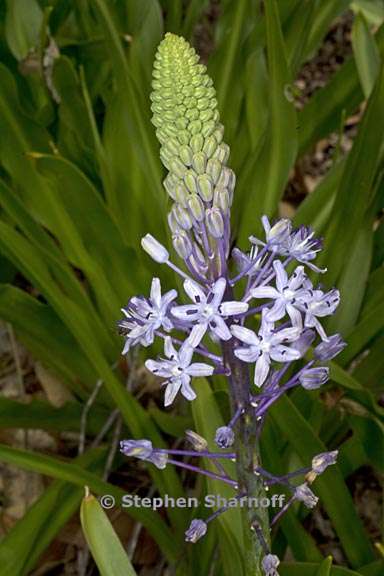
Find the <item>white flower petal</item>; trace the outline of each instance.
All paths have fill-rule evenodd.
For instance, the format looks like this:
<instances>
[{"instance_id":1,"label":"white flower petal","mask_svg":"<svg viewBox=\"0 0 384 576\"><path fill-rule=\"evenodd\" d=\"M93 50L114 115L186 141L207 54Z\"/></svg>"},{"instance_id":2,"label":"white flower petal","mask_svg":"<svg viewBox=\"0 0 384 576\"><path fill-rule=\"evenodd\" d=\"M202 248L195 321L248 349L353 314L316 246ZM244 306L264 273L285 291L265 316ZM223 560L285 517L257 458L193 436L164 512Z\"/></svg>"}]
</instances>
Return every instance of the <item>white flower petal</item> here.
<instances>
[{"instance_id":1,"label":"white flower petal","mask_svg":"<svg viewBox=\"0 0 384 576\"><path fill-rule=\"evenodd\" d=\"M210 330L221 340L226 341L231 340L232 336L231 332L223 319L219 315L215 315L213 319L209 323Z\"/></svg>"},{"instance_id":2,"label":"white flower petal","mask_svg":"<svg viewBox=\"0 0 384 576\"><path fill-rule=\"evenodd\" d=\"M183 284L184 288L184 289L187 294L194 302L198 303L205 302L206 300L206 295L201 286L196 282L192 280L188 279L186 279Z\"/></svg>"},{"instance_id":3,"label":"white flower petal","mask_svg":"<svg viewBox=\"0 0 384 576\"><path fill-rule=\"evenodd\" d=\"M156 375L162 377L166 378L170 376L172 374L171 373L168 365L163 362L156 361L151 359L147 359L145 363L145 367L150 371Z\"/></svg>"},{"instance_id":4,"label":"white flower petal","mask_svg":"<svg viewBox=\"0 0 384 576\"><path fill-rule=\"evenodd\" d=\"M157 278L153 278L151 286L150 297L151 301L154 303L157 308L160 308L161 304L161 287L160 280Z\"/></svg>"},{"instance_id":5,"label":"white flower petal","mask_svg":"<svg viewBox=\"0 0 384 576\"><path fill-rule=\"evenodd\" d=\"M282 261L276 260L275 260L273 264L276 274L276 286L279 292L281 292L287 287L288 283L288 276L286 271L284 267L281 262Z\"/></svg>"},{"instance_id":6,"label":"white flower petal","mask_svg":"<svg viewBox=\"0 0 384 576\"><path fill-rule=\"evenodd\" d=\"M264 383L268 375L270 367L270 362L268 354L263 354L257 359L255 367L254 382L257 387L261 387Z\"/></svg>"},{"instance_id":7,"label":"white flower petal","mask_svg":"<svg viewBox=\"0 0 384 576\"><path fill-rule=\"evenodd\" d=\"M241 314L247 311L249 307L248 303L244 302L234 301L229 301L221 303L219 308L222 315L225 316L230 316L234 315Z\"/></svg>"},{"instance_id":8,"label":"white flower petal","mask_svg":"<svg viewBox=\"0 0 384 576\"><path fill-rule=\"evenodd\" d=\"M206 323L202 323L200 324L196 324L191 331L191 332L187 340L192 347L195 348L199 345L205 334L208 328L208 324Z\"/></svg>"},{"instance_id":9,"label":"white flower petal","mask_svg":"<svg viewBox=\"0 0 384 576\"><path fill-rule=\"evenodd\" d=\"M284 299L280 298L275 301L275 302L272 308L269 309L266 315L267 320L271 322L275 322L279 320L284 317L286 308L286 303Z\"/></svg>"},{"instance_id":10,"label":"white flower petal","mask_svg":"<svg viewBox=\"0 0 384 576\"><path fill-rule=\"evenodd\" d=\"M178 355L176 350L174 346L173 345L172 340L170 336L167 336L164 341L164 352L167 358L174 359L176 359Z\"/></svg>"},{"instance_id":11,"label":"white flower petal","mask_svg":"<svg viewBox=\"0 0 384 576\"><path fill-rule=\"evenodd\" d=\"M190 305L186 305L174 306L171 311L172 315L177 318L184 321L192 322L198 315L198 306L191 304Z\"/></svg>"},{"instance_id":12,"label":"white flower petal","mask_svg":"<svg viewBox=\"0 0 384 576\"><path fill-rule=\"evenodd\" d=\"M189 376L200 377L206 376L210 376L212 375L214 371L214 367L211 366L205 363L194 363L187 367L185 371Z\"/></svg>"},{"instance_id":13,"label":"white flower petal","mask_svg":"<svg viewBox=\"0 0 384 576\"><path fill-rule=\"evenodd\" d=\"M299 351L293 348L290 348L282 345L278 345L270 350L270 355L273 360L279 362L289 362L300 358L301 356Z\"/></svg>"},{"instance_id":14,"label":"white flower petal","mask_svg":"<svg viewBox=\"0 0 384 576\"><path fill-rule=\"evenodd\" d=\"M301 312L291 304L287 304L286 309L287 312L291 320L293 326L302 329L303 324Z\"/></svg>"},{"instance_id":15,"label":"white flower petal","mask_svg":"<svg viewBox=\"0 0 384 576\"><path fill-rule=\"evenodd\" d=\"M181 390L182 395L188 400L191 401L195 399L196 398L196 394L192 388L190 384L190 379L188 375L184 374L183 374L181 378L182 383Z\"/></svg>"},{"instance_id":16,"label":"white flower petal","mask_svg":"<svg viewBox=\"0 0 384 576\"><path fill-rule=\"evenodd\" d=\"M184 342L180 348L178 353L180 364L181 367L184 368L188 367L191 361L194 352L194 348L192 347L190 343L187 338Z\"/></svg>"},{"instance_id":17,"label":"white flower petal","mask_svg":"<svg viewBox=\"0 0 384 576\"><path fill-rule=\"evenodd\" d=\"M260 351L257 347L254 346L250 347L242 347L235 349L234 353L236 357L243 361L243 362L252 363L256 361L260 354Z\"/></svg>"},{"instance_id":18,"label":"white flower petal","mask_svg":"<svg viewBox=\"0 0 384 576\"><path fill-rule=\"evenodd\" d=\"M180 378L174 379L176 378L174 378L167 383L166 387L164 400L164 404L166 407L172 404L179 390L182 385L182 382Z\"/></svg>"},{"instance_id":19,"label":"white flower petal","mask_svg":"<svg viewBox=\"0 0 384 576\"><path fill-rule=\"evenodd\" d=\"M250 292L251 296L255 298L259 298L261 299L268 298L275 299L280 297L280 293L273 287L269 286L262 286L254 288Z\"/></svg>"},{"instance_id":20,"label":"white flower petal","mask_svg":"<svg viewBox=\"0 0 384 576\"><path fill-rule=\"evenodd\" d=\"M245 343L249 345L253 345L257 346L260 341L256 334L251 330L242 326L235 325L231 325L230 329L233 335L240 340Z\"/></svg>"}]
</instances>

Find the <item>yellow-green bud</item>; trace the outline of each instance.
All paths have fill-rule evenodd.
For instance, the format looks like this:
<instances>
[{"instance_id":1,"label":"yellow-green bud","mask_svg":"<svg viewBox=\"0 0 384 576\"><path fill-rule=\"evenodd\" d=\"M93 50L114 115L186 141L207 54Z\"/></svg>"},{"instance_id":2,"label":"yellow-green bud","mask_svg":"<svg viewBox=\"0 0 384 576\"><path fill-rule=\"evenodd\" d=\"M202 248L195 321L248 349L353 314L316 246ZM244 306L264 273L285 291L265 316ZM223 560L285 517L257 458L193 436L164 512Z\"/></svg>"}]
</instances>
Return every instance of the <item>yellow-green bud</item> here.
<instances>
[{"instance_id":1,"label":"yellow-green bud","mask_svg":"<svg viewBox=\"0 0 384 576\"><path fill-rule=\"evenodd\" d=\"M199 58L195 51L184 38L167 33L158 48L154 63L151 100L152 120L157 129L156 134L161 146L160 158L173 179L166 178L164 184L169 195L180 204L185 205L184 195L180 195L179 190L185 190L177 186L179 181L192 194L198 194L204 203L212 202L215 185L219 184L221 188L227 187L229 195L234 194L229 173L225 170L229 155L229 148L223 141L223 127L220 123L216 94L212 81L206 73L206 67L199 63Z\"/></svg>"}]
</instances>

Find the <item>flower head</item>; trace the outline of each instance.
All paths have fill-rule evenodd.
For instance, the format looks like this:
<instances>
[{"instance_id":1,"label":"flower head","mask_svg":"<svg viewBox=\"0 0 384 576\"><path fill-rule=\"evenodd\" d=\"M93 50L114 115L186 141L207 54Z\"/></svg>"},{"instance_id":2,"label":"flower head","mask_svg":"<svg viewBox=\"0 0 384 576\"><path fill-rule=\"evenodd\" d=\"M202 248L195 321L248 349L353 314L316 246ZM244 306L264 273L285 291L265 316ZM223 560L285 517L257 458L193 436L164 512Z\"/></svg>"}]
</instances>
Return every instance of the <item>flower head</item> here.
<instances>
[{"instance_id":1,"label":"flower head","mask_svg":"<svg viewBox=\"0 0 384 576\"><path fill-rule=\"evenodd\" d=\"M189 527L185 533L185 540L188 542L195 543L205 535L207 531L207 524L201 519L193 519Z\"/></svg>"},{"instance_id":2,"label":"flower head","mask_svg":"<svg viewBox=\"0 0 384 576\"><path fill-rule=\"evenodd\" d=\"M320 474L324 472L328 466L336 464L337 460L338 452L337 450L329 452L321 453L315 456L312 460L312 469L316 474Z\"/></svg>"},{"instance_id":3,"label":"flower head","mask_svg":"<svg viewBox=\"0 0 384 576\"><path fill-rule=\"evenodd\" d=\"M173 316L187 325L193 325L189 339L190 344L194 347L198 346L207 331L214 335L217 338L225 341L230 339L232 335L224 319L228 317L240 314L248 310L248 304L244 302L228 301L223 301L224 294L226 289L226 282L225 278L219 278L213 285L208 293L198 284L191 280L185 280L184 285L185 291L194 303L192 304L177 306L172 309Z\"/></svg>"},{"instance_id":4,"label":"flower head","mask_svg":"<svg viewBox=\"0 0 384 576\"><path fill-rule=\"evenodd\" d=\"M157 468L162 469L166 467L168 456L165 452L161 452L153 449L151 441L143 439L141 440L124 440L120 442L120 451L127 456L135 457L141 460L148 461L154 464Z\"/></svg>"},{"instance_id":5,"label":"flower head","mask_svg":"<svg viewBox=\"0 0 384 576\"><path fill-rule=\"evenodd\" d=\"M306 277L303 266L297 267L290 279L283 265L279 260L275 260L273 265L276 276L276 288L269 286L262 286L252 289L250 293L253 298L266 298L274 301L273 305L266 314L266 318L271 322L275 322L283 318L287 313L290 318L293 326L302 327L302 315L297 302L300 297L303 299L307 294L307 291L303 288L303 284Z\"/></svg>"},{"instance_id":6,"label":"flower head","mask_svg":"<svg viewBox=\"0 0 384 576\"><path fill-rule=\"evenodd\" d=\"M235 355L244 362L255 363L254 384L259 387L263 385L269 373L271 360L279 362L289 362L297 359L301 357L300 352L292 347L289 347L282 343L292 342L300 336L300 329L296 327L286 328L278 330L274 330L274 323L269 321L267 316L268 312L264 309L262 315L262 320L260 329L258 334L247 328L241 326L233 325L231 327L232 334L248 346L235 349Z\"/></svg>"},{"instance_id":7,"label":"flower head","mask_svg":"<svg viewBox=\"0 0 384 576\"><path fill-rule=\"evenodd\" d=\"M123 354L127 353L131 347L137 344L148 346L154 341L155 331L161 327L168 331L172 329L173 325L169 315L169 308L171 303L177 296L176 290L171 290L162 296L160 281L157 277L152 280L150 297L139 296L131 298L126 307L121 309L125 317L119 321L118 325L120 333L126 337L125 345L123 350Z\"/></svg>"},{"instance_id":8,"label":"flower head","mask_svg":"<svg viewBox=\"0 0 384 576\"><path fill-rule=\"evenodd\" d=\"M318 498L309 487L306 483L305 483L296 487L294 494L295 498L299 501L303 502L308 508L314 508L317 504Z\"/></svg>"},{"instance_id":9,"label":"flower head","mask_svg":"<svg viewBox=\"0 0 384 576\"><path fill-rule=\"evenodd\" d=\"M326 383L329 377L329 368L325 367L317 367L313 368L309 368L301 372L299 376L299 382L305 389L310 390L316 389Z\"/></svg>"},{"instance_id":10,"label":"flower head","mask_svg":"<svg viewBox=\"0 0 384 576\"><path fill-rule=\"evenodd\" d=\"M278 556L272 554L268 554L263 558L262 563L262 568L265 575L266 576L279 576L278 573L277 569L280 563Z\"/></svg>"},{"instance_id":11,"label":"flower head","mask_svg":"<svg viewBox=\"0 0 384 576\"><path fill-rule=\"evenodd\" d=\"M337 289L333 289L325 293L320 289L313 289L312 283L307 279L304 286L307 290L298 298L298 305L305 314L304 325L308 328L315 328L323 341L328 341L328 338L318 318L322 318L333 314L335 311L340 301L340 294Z\"/></svg>"},{"instance_id":12,"label":"flower head","mask_svg":"<svg viewBox=\"0 0 384 576\"><path fill-rule=\"evenodd\" d=\"M191 363L194 350L187 339L178 351L174 348L171 337L165 338L164 351L166 359L154 360L147 360L145 363L146 368L156 375L166 379L163 385L166 386L165 397L165 406L172 404L179 390L184 397L189 400L194 400L196 395L190 384L192 376L209 376L213 374L214 368L208 364L202 363Z\"/></svg>"},{"instance_id":13,"label":"flower head","mask_svg":"<svg viewBox=\"0 0 384 576\"><path fill-rule=\"evenodd\" d=\"M225 449L233 445L235 437L233 430L228 426L223 426L216 429L215 440L216 444L221 448Z\"/></svg>"},{"instance_id":14,"label":"flower head","mask_svg":"<svg viewBox=\"0 0 384 576\"><path fill-rule=\"evenodd\" d=\"M336 356L345 348L346 344L343 340L339 334L335 334L330 336L327 341L323 341L316 347L314 351L314 355L317 360L326 361L333 359Z\"/></svg>"}]
</instances>

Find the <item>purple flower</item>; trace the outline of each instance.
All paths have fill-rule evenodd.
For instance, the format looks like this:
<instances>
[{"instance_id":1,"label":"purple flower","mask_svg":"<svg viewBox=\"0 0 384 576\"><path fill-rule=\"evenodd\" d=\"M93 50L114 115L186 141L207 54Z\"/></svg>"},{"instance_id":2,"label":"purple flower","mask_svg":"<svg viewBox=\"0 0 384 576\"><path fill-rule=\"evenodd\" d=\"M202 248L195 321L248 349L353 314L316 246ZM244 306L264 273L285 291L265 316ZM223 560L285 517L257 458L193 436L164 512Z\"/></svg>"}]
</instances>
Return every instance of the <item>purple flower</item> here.
<instances>
[{"instance_id":1,"label":"purple flower","mask_svg":"<svg viewBox=\"0 0 384 576\"><path fill-rule=\"evenodd\" d=\"M173 345L171 338L167 337L164 344L164 352L167 359L153 360L146 360L145 365L153 374L167 379L162 384L166 386L165 397L165 406L169 406L173 401L179 390L184 397L189 400L195 400L196 394L190 385L191 377L209 376L213 374L214 368L208 364L202 363L191 363L194 350L187 339L177 352Z\"/></svg>"},{"instance_id":2,"label":"purple flower","mask_svg":"<svg viewBox=\"0 0 384 576\"><path fill-rule=\"evenodd\" d=\"M337 289L333 289L326 293L319 289L313 290L311 282L307 279L304 286L308 291L298 298L298 305L305 313L304 325L308 328L315 328L323 341L328 341L328 338L317 317L325 317L333 314L335 311L340 301L340 294Z\"/></svg>"},{"instance_id":3,"label":"purple flower","mask_svg":"<svg viewBox=\"0 0 384 576\"><path fill-rule=\"evenodd\" d=\"M301 334L299 338L295 341L293 343L291 347L299 351L302 358L306 353L312 344L316 337L316 333L310 329L305 329Z\"/></svg>"},{"instance_id":4,"label":"purple flower","mask_svg":"<svg viewBox=\"0 0 384 576\"><path fill-rule=\"evenodd\" d=\"M264 309L262 313L262 320L260 329L257 336L253 331L241 326L233 325L231 327L232 334L247 345L246 347L240 347L235 350L235 354L240 360L250 363L256 362L255 368L254 381L255 385L259 387L263 385L268 375L271 360L279 362L289 362L300 358L300 352L281 343L286 342L292 342L300 336L300 329L296 327L286 328L274 331L274 324L267 319L267 311Z\"/></svg>"},{"instance_id":5,"label":"purple flower","mask_svg":"<svg viewBox=\"0 0 384 576\"><path fill-rule=\"evenodd\" d=\"M248 310L248 304L244 302L228 301L222 302L226 288L226 282L225 278L219 278L213 285L208 294L204 291L200 285L193 281L188 279L184 283L184 290L195 304L177 306L172 309L173 316L179 320L187 324L193 324L189 340L190 344L194 347L199 345L207 330L212 334L221 340L227 341L233 336L223 318L240 314Z\"/></svg>"},{"instance_id":6,"label":"purple flower","mask_svg":"<svg viewBox=\"0 0 384 576\"><path fill-rule=\"evenodd\" d=\"M271 554L268 554L263 558L262 563L262 568L265 575L266 576L279 576L278 573L277 569L280 563L280 562L279 558L275 555Z\"/></svg>"},{"instance_id":7,"label":"purple flower","mask_svg":"<svg viewBox=\"0 0 384 576\"><path fill-rule=\"evenodd\" d=\"M119 332L126 337L125 345L122 353L125 354L129 351L130 347L137 344L141 344L146 347L154 341L155 331L161 327L168 331L172 329L173 325L168 315L170 303L178 296L176 290L171 290L162 296L160 281L157 277L152 280L151 290L149 299L143 296L139 296L131 298L126 308L122 308L125 318L118 322Z\"/></svg>"},{"instance_id":8,"label":"purple flower","mask_svg":"<svg viewBox=\"0 0 384 576\"><path fill-rule=\"evenodd\" d=\"M232 252L232 256L235 261L240 272L245 275L250 276L254 275L255 271L259 269L261 264L262 258L258 258L258 247L253 245L249 255L243 252L237 247L233 248Z\"/></svg>"},{"instance_id":9,"label":"purple flower","mask_svg":"<svg viewBox=\"0 0 384 576\"><path fill-rule=\"evenodd\" d=\"M224 449L229 447L233 445L235 437L233 430L228 426L221 426L216 431L215 438L215 442L219 447Z\"/></svg>"},{"instance_id":10,"label":"purple flower","mask_svg":"<svg viewBox=\"0 0 384 576\"><path fill-rule=\"evenodd\" d=\"M314 238L314 232L309 226L302 226L292 233L287 240L287 242L282 244L280 254L291 257L304 264L305 264L316 272L324 272L327 270L321 270L310 262L316 257L318 252L322 249L322 240L320 239Z\"/></svg>"},{"instance_id":11,"label":"purple flower","mask_svg":"<svg viewBox=\"0 0 384 576\"><path fill-rule=\"evenodd\" d=\"M317 504L318 498L309 487L306 483L305 483L296 487L294 494L295 498L299 501L303 502L308 508L314 508Z\"/></svg>"},{"instance_id":12,"label":"purple flower","mask_svg":"<svg viewBox=\"0 0 384 576\"><path fill-rule=\"evenodd\" d=\"M185 540L188 542L195 543L205 535L207 531L207 523L200 519L193 519L189 527L185 533Z\"/></svg>"},{"instance_id":13,"label":"purple flower","mask_svg":"<svg viewBox=\"0 0 384 576\"><path fill-rule=\"evenodd\" d=\"M290 219L279 219L272 227L269 221L268 217L264 215L261 219L266 237L266 241L265 243L255 237L251 236L250 239L251 243L258 245L267 246L270 251L278 253L281 250L281 246L288 241L291 233L292 225Z\"/></svg>"},{"instance_id":14,"label":"purple flower","mask_svg":"<svg viewBox=\"0 0 384 576\"><path fill-rule=\"evenodd\" d=\"M328 337L328 341L323 341L316 347L314 351L314 355L317 360L326 361L333 359L337 355L343 350L346 344L338 333Z\"/></svg>"},{"instance_id":15,"label":"purple flower","mask_svg":"<svg viewBox=\"0 0 384 576\"><path fill-rule=\"evenodd\" d=\"M337 460L338 452L337 450L329 452L321 453L315 456L312 460L312 469L316 474L320 474L324 472L328 466L336 464Z\"/></svg>"},{"instance_id":16,"label":"purple flower","mask_svg":"<svg viewBox=\"0 0 384 576\"><path fill-rule=\"evenodd\" d=\"M293 326L302 327L302 315L297 304L297 300L300 296L305 297L307 293L302 287L303 283L306 278L303 266L297 267L290 279L283 265L279 260L274 260L273 265L276 275L276 288L269 286L262 286L254 288L250 292L251 296L255 298L266 298L274 300L274 305L268 311L266 316L269 321L275 322L283 318L286 313L289 315Z\"/></svg>"},{"instance_id":17,"label":"purple flower","mask_svg":"<svg viewBox=\"0 0 384 576\"><path fill-rule=\"evenodd\" d=\"M314 368L309 368L301 372L299 376L299 382L305 389L310 390L316 389L320 387L328 381L329 377L329 368L325 367L316 367Z\"/></svg>"},{"instance_id":18,"label":"purple flower","mask_svg":"<svg viewBox=\"0 0 384 576\"><path fill-rule=\"evenodd\" d=\"M164 469L167 463L168 457L167 453L154 450L151 441L143 439L141 440L124 440L120 442L120 451L127 456L135 457L141 460L148 461L154 464L158 469Z\"/></svg>"}]
</instances>

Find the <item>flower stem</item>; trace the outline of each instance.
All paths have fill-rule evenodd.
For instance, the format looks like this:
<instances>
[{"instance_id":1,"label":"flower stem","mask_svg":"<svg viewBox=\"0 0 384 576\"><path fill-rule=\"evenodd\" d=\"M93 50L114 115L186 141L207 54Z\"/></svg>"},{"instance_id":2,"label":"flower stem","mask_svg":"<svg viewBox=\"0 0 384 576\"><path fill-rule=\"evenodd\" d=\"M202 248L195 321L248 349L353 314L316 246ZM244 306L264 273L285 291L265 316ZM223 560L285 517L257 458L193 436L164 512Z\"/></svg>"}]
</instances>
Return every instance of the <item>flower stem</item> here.
<instances>
[{"instance_id":1,"label":"flower stem","mask_svg":"<svg viewBox=\"0 0 384 576\"><path fill-rule=\"evenodd\" d=\"M259 476L255 475L254 470L260 466L259 449L257 439L257 422L254 416L254 410L250 403L250 384L248 366L235 357L233 339L222 344L223 348L224 363L231 369L230 384L232 408L234 414L239 408L244 409L236 425L236 458L239 492L245 494L249 497L261 498L265 495L263 481ZM242 513L245 553L245 576L262 576L260 565L264 553L256 532L252 528L257 520L267 539L269 535L269 528L268 513L265 508L261 508L256 515L252 508L244 507Z\"/></svg>"}]
</instances>

